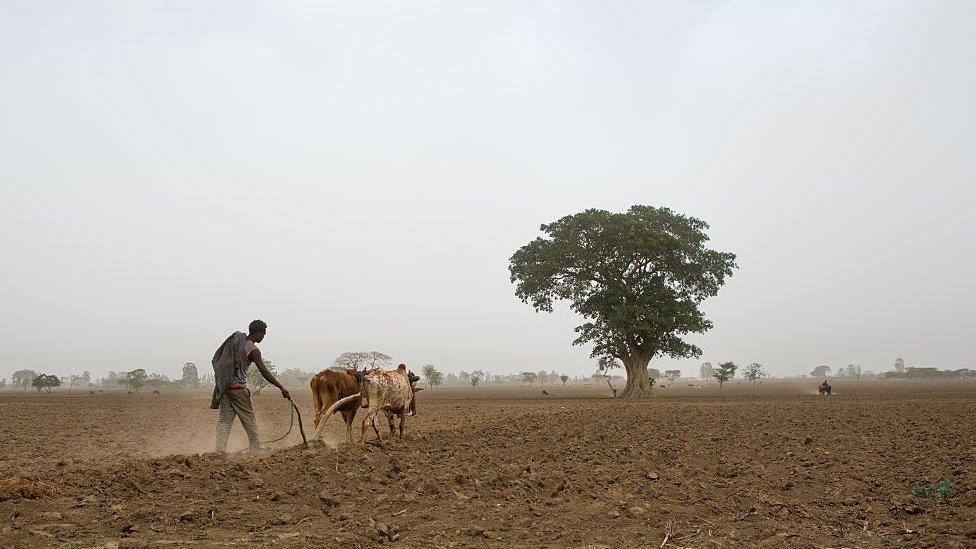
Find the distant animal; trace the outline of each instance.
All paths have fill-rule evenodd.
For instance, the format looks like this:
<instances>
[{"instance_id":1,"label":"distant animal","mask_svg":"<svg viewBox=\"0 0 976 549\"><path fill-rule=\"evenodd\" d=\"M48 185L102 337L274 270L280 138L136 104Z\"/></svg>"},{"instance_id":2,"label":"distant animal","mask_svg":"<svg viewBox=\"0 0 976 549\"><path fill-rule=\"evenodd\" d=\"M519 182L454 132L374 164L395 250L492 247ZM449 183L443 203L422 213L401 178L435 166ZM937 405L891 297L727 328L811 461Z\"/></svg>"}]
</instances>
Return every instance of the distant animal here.
<instances>
[{"instance_id":1,"label":"distant animal","mask_svg":"<svg viewBox=\"0 0 976 549\"><path fill-rule=\"evenodd\" d=\"M314 424L317 428L326 410L341 399L354 395L359 395L361 382L367 373L366 369L360 370L349 368L342 372L324 370L313 376L310 381L310 386L313 398L313 404L315 411ZM338 408L341 413L347 428L347 435L350 442L352 442L352 424L360 404L360 398L354 398Z\"/></svg>"},{"instance_id":2,"label":"distant animal","mask_svg":"<svg viewBox=\"0 0 976 549\"><path fill-rule=\"evenodd\" d=\"M824 382L818 386L819 395L824 396L832 396L832 388L825 379Z\"/></svg>"},{"instance_id":3,"label":"distant animal","mask_svg":"<svg viewBox=\"0 0 976 549\"><path fill-rule=\"evenodd\" d=\"M548 396L549 396L549 395L548 391L544 390L542 390L543 395Z\"/></svg>"},{"instance_id":4,"label":"distant animal","mask_svg":"<svg viewBox=\"0 0 976 549\"><path fill-rule=\"evenodd\" d=\"M160 393L160 391L158 390L153 390L152 394L157 395L161 394Z\"/></svg>"}]
</instances>

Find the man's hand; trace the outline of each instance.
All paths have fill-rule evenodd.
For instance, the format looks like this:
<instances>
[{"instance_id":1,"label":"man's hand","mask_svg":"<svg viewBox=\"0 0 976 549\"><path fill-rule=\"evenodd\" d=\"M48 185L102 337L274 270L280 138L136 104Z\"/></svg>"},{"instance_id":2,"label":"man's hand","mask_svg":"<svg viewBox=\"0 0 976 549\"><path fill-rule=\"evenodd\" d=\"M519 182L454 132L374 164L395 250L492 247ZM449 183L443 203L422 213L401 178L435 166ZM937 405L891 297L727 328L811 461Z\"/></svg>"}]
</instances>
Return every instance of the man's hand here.
<instances>
[{"instance_id":1,"label":"man's hand","mask_svg":"<svg viewBox=\"0 0 976 549\"><path fill-rule=\"evenodd\" d=\"M290 394L289 391L283 388L281 388L281 393L283 397L283 398L288 399L290 398Z\"/></svg>"}]
</instances>

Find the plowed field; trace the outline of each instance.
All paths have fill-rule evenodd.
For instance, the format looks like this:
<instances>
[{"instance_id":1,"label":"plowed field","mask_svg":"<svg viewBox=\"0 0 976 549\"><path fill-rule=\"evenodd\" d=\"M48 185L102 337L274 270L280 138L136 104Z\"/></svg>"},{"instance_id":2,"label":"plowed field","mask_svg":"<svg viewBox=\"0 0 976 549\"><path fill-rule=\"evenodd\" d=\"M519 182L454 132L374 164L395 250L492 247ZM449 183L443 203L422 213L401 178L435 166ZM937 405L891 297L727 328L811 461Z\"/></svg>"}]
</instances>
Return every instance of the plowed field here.
<instances>
[{"instance_id":1,"label":"plowed field","mask_svg":"<svg viewBox=\"0 0 976 549\"><path fill-rule=\"evenodd\" d=\"M308 546L367 547L385 543L403 547L589 546L704 547L976 547L976 384L834 383L837 397L818 397L813 383L710 386L655 389L653 397L639 402L612 400L603 386L549 387L550 397L534 388L438 388L421 392L420 416L408 419L405 439L365 447L341 443L341 419L331 418L326 443L303 450L297 429L269 455L222 458L210 454L216 417L206 393L64 395L17 391L0 392L0 546ZM254 398L264 438L276 438L288 428L289 408L275 391ZM913 494L931 483L941 485L949 498ZM309 423L310 393L294 390ZM231 448L245 447L240 426L235 424Z\"/></svg>"}]
</instances>

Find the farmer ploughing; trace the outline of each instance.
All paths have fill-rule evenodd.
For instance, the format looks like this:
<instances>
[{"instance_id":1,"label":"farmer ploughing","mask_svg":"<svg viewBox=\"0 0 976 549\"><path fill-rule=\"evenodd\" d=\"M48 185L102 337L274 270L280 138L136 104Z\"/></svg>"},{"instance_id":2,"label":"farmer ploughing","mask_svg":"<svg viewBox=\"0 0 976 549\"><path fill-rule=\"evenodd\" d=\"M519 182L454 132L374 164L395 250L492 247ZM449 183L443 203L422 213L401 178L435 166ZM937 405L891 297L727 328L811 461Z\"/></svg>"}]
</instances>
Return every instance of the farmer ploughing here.
<instances>
[{"instance_id":1,"label":"farmer ploughing","mask_svg":"<svg viewBox=\"0 0 976 549\"><path fill-rule=\"evenodd\" d=\"M246 373L251 363L255 364L262 376L271 384L279 388L283 397L290 400L290 394L267 368L256 344L263 340L267 331L267 324L261 320L254 320L249 325L249 333L234 332L218 348L212 360L215 378L215 385L211 405L211 409L219 409L216 437L216 452L225 453L228 439L234 418L238 417L248 437L250 452L261 451L255 415L249 389L246 382Z\"/></svg>"}]
</instances>

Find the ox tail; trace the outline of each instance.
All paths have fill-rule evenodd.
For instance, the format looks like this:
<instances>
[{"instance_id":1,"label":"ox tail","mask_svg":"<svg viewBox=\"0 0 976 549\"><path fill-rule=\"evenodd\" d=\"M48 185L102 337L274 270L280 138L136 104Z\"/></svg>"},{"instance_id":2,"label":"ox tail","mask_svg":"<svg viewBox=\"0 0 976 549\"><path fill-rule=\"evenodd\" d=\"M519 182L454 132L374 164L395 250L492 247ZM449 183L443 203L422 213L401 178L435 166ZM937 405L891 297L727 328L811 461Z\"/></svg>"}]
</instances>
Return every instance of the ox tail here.
<instances>
[{"instance_id":1,"label":"ox tail","mask_svg":"<svg viewBox=\"0 0 976 549\"><path fill-rule=\"evenodd\" d=\"M326 420L338 410L342 406L360 397L360 393L356 393L340 399L330 406L322 415L321 419L320 419L312 438L314 439L318 439L322 430L326 424Z\"/></svg>"},{"instance_id":2,"label":"ox tail","mask_svg":"<svg viewBox=\"0 0 976 549\"><path fill-rule=\"evenodd\" d=\"M310 381L310 387L313 398L314 420L314 425L317 426L320 422L322 412L322 399L319 390L319 379L314 375Z\"/></svg>"}]
</instances>

